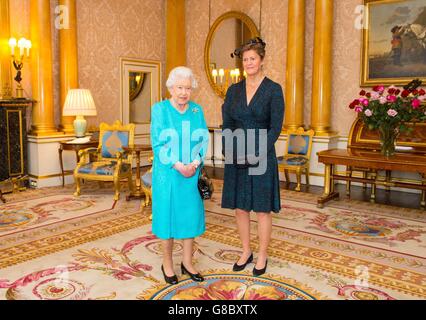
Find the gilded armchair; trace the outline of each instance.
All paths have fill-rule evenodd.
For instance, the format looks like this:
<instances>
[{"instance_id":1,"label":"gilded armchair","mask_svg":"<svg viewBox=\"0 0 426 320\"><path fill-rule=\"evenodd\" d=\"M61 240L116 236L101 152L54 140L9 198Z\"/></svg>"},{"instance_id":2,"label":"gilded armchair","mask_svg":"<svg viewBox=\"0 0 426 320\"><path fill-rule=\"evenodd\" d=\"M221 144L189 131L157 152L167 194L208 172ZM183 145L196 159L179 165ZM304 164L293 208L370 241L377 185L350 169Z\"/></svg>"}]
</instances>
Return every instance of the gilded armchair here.
<instances>
[{"instance_id":1,"label":"gilded armchair","mask_svg":"<svg viewBox=\"0 0 426 320\"><path fill-rule=\"evenodd\" d=\"M288 138L286 151L283 157L279 157L278 160L279 170L284 171L287 184L290 182L289 175L289 171L295 172L297 177L297 186L295 190L299 192L301 189L301 178L302 174L305 174L306 180L306 185L309 186L309 173L310 159L313 137L315 133L313 130L305 131L303 127L296 130L288 130Z\"/></svg>"},{"instance_id":2,"label":"gilded armchair","mask_svg":"<svg viewBox=\"0 0 426 320\"><path fill-rule=\"evenodd\" d=\"M118 200L120 193L120 184L121 180L127 179L130 191L133 187L132 182L132 154L124 151L123 147L135 144L134 143L135 124L123 125L120 121L116 121L112 126L102 122L100 126L99 144L98 148L91 148L79 151L80 161L74 171L74 177L76 185L75 197L81 195L81 179L87 180L106 181L113 182L115 191L114 200ZM95 156L96 161L90 162L91 154Z\"/></svg>"}]
</instances>

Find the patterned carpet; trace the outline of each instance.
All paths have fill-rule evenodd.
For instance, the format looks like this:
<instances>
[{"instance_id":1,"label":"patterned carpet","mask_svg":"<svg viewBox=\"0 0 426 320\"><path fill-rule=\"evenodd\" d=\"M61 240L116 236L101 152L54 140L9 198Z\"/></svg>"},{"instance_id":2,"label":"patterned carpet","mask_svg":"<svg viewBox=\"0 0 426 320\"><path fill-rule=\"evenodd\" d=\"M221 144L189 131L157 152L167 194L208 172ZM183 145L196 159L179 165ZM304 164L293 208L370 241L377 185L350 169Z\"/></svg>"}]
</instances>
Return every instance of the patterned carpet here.
<instances>
[{"instance_id":1,"label":"patterned carpet","mask_svg":"<svg viewBox=\"0 0 426 320\"><path fill-rule=\"evenodd\" d=\"M6 196L8 203L0 206L0 299L71 299L75 300L110 299L247 300L267 299L278 300L301 300L332 299L341 300L426 299L426 214L420 210L396 208L349 200L333 202L323 210L315 208L316 196L283 190L283 214L274 216L274 224L267 275L257 278L251 276L252 263L244 272L232 273L232 265L241 252L233 211L220 209L221 183L217 181L214 199L206 203L207 232L201 237L196 239L195 262L207 281L199 285L180 275L179 267L183 248L179 241L175 246L175 269L180 281L178 285L168 286L163 282L161 270L161 241L151 234L150 208L143 208L140 201L125 202L124 196L116 203L112 203L113 189L100 189L95 185L89 185L81 198L73 198L71 187L36 190ZM253 214L252 232L255 236L257 225ZM258 247L253 235L253 250Z\"/></svg>"}]
</instances>

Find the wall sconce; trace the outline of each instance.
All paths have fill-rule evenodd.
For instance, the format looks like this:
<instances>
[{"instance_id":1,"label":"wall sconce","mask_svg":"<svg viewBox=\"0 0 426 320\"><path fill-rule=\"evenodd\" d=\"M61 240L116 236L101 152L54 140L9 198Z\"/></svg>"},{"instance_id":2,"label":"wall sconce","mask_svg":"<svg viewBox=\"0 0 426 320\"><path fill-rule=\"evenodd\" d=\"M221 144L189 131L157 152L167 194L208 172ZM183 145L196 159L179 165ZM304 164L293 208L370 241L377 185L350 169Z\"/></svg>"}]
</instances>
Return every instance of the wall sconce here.
<instances>
[{"instance_id":1,"label":"wall sconce","mask_svg":"<svg viewBox=\"0 0 426 320\"><path fill-rule=\"evenodd\" d=\"M21 71L23 67L23 63L25 55L25 49L26 51L26 56L29 57L30 51L32 47L31 41L24 38L19 39L18 41L14 38L9 39L9 45L11 49L11 54L14 66L17 72L16 76L14 79L18 84L16 91L16 99L24 99L24 91L21 84L22 78L22 73ZM18 51L19 48L19 55L16 54L15 51Z\"/></svg>"},{"instance_id":2,"label":"wall sconce","mask_svg":"<svg viewBox=\"0 0 426 320\"><path fill-rule=\"evenodd\" d=\"M212 75L214 83L219 89L223 95L226 95L227 90L229 86L235 83L238 83L241 79L241 72L239 68L235 68L237 69L213 69L212 71ZM244 71L244 77L246 77L246 73Z\"/></svg>"}]
</instances>

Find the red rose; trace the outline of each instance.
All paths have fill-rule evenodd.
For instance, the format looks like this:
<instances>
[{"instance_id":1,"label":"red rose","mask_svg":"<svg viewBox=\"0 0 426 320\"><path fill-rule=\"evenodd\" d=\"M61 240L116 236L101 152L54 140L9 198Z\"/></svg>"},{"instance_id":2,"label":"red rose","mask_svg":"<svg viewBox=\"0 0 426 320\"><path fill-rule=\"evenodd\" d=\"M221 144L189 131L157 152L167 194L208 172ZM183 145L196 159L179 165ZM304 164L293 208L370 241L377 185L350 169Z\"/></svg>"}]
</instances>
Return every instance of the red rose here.
<instances>
[{"instance_id":1,"label":"red rose","mask_svg":"<svg viewBox=\"0 0 426 320\"><path fill-rule=\"evenodd\" d=\"M392 88L388 90L389 95L394 95L396 90Z\"/></svg>"},{"instance_id":2,"label":"red rose","mask_svg":"<svg viewBox=\"0 0 426 320\"><path fill-rule=\"evenodd\" d=\"M410 92L407 90L403 90L402 94L400 95L404 98L405 98L409 96Z\"/></svg>"},{"instance_id":3,"label":"red rose","mask_svg":"<svg viewBox=\"0 0 426 320\"><path fill-rule=\"evenodd\" d=\"M371 93L370 92L366 94L367 99L368 98L371 98Z\"/></svg>"},{"instance_id":4,"label":"red rose","mask_svg":"<svg viewBox=\"0 0 426 320\"><path fill-rule=\"evenodd\" d=\"M426 91L423 89L422 88L419 92L419 96L420 94L421 96L426 94Z\"/></svg>"},{"instance_id":5,"label":"red rose","mask_svg":"<svg viewBox=\"0 0 426 320\"><path fill-rule=\"evenodd\" d=\"M400 88L399 90L398 88L395 92L395 95L399 95L401 92Z\"/></svg>"},{"instance_id":6,"label":"red rose","mask_svg":"<svg viewBox=\"0 0 426 320\"><path fill-rule=\"evenodd\" d=\"M366 91L365 90L361 90L363 91L360 91L359 95L361 96L365 96L366 95Z\"/></svg>"},{"instance_id":7,"label":"red rose","mask_svg":"<svg viewBox=\"0 0 426 320\"><path fill-rule=\"evenodd\" d=\"M419 93L419 91L418 90L414 90L412 93L414 94L412 95L418 95Z\"/></svg>"}]
</instances>

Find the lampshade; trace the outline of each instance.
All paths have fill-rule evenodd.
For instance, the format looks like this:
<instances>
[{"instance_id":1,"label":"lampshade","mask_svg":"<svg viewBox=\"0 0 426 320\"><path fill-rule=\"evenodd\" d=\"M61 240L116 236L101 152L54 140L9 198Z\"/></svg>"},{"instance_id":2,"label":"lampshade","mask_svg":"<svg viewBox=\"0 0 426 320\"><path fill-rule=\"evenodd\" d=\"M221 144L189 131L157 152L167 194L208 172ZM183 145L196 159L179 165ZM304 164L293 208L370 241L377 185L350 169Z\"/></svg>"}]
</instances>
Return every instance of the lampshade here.
<instances>
[{"instance_id":1,"label":"lampshade","mask_svg":"<svg viewBox=\"0 0 426 320\"><path fill-rule=\"evenodd\" d=\"M96 107L92 96L89 90L85 89L72 89L68 91L68 92L64 106L63 112L63 116L96 116L97 114Z\"/></svg>"}]
</instances>

